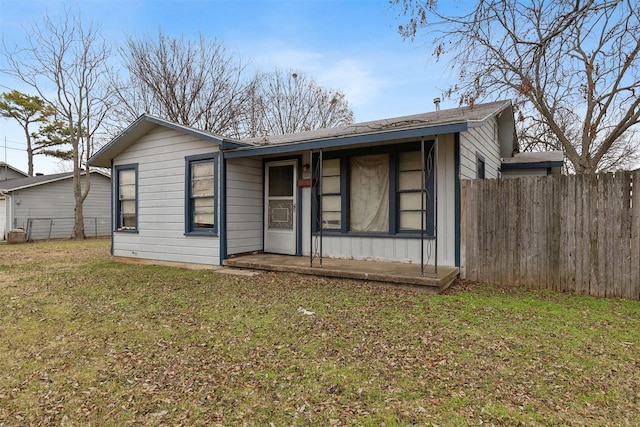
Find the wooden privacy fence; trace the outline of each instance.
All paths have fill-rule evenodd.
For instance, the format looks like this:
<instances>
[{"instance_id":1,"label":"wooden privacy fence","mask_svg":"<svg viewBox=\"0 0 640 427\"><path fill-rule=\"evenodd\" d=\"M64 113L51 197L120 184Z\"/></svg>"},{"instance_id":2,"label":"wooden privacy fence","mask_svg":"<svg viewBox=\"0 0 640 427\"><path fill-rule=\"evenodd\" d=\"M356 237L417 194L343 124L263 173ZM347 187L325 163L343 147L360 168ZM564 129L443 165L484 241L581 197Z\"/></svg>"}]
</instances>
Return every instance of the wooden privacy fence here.
<instances>
[{"instance_id":1,"label":"wooden privacy fence","mask_svg":"<svg viewBox=\"0 0 640 427\"><path fill-rule=\"evenodd\" d=\"M551 176L492 180L463 180L461 195L461 277L490 283L525 286L530 288L568 291L602 297L621 297L640 300L640 170L632 172L623 172L588 175Z\"/></svg>"}]
</instances>

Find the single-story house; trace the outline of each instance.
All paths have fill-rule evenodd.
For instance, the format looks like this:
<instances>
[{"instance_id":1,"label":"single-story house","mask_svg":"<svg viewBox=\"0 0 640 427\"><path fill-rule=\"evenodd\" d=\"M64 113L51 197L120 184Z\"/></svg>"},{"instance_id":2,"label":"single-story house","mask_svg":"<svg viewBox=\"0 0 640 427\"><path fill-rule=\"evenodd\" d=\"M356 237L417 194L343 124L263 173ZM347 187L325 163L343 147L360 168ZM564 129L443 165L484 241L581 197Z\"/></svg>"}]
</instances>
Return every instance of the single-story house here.
<instances>
[{"instance_id":1,"label":"single-story house","mask_svg":"<svg viewBox=\"0 0 640 427\"><path fill-rule=\"evenodd\" d=\"M503 159L511 158L517 149L513 110L510 100L464 107L279 136L268 136L240 141L223 137L144 114L88 160L91 166L112 168L112 256L166 262L220 265L228 258L241 254L256 252L313 257L320 247L321 256L358 260L397 261L421 265L434 264L456 267L460 265L460 180L500 177Z\"/></svg>"},{"instance_id":2,"label":"single-story house","mask_svg":"<svg viewBox=\"0 0 640 427\"><path fill-rule=\"evenodd\" d=\"M19 228L25 230L29 240L61 238L71 238L73 229L75 201L73 189L73 173L70 172L29 177L25 174L18 174L6 173L8 179L0 180L0 240L5 240L8 230ZM109 236L111 232L111 217L110 213L111 199L111 177L100 171L91 171L89 194L83 204L83 212L85 220L85 233L88 237ZM85 181L83 177L81 188L85 189ZM10 170L7 164L6 171Z\"/></svg>"}]
</instances>

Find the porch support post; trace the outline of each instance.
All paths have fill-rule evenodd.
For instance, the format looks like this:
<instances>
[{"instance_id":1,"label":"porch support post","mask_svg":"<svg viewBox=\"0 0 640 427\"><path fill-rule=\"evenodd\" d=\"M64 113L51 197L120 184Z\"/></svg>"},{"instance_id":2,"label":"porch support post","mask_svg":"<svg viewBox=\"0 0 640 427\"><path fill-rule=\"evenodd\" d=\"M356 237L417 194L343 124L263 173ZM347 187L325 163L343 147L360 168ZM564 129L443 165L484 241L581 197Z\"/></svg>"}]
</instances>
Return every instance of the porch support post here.
<instances>
[{"instance_id":1,"label":"porch support post","mask_svg":"<svg viewBox=\"0 0 640 427\"><path fill-rule=\"evenodd\" d=\"M438 271L438 220L437 222L438 214L438 166L439 160L438 155L438 151L439 139L437 134L434 143L434 168L433 166L434 174L434 234L435 250L434 273L437 277Z\"/></svg>"},{"instance_id":2,"label":"porch support post","mask_svg":"<svg viewBox=\"0 0 640 427\"><path fill-rule=\"evenodd\" d=\"M420 250L421 260L421 268L420 277L424 276L424 249L425 215L425 204L426 184L425 161L425 155L424 136L421 139L421 221L420 240L421 246Z\"/></svg>"},{"instance_id":3,"label":"porch support post","mask_svg":"<svg viewBox=\"0 0 640 427\"><path fill-rule=\"evenodd\" d=\"M313 149L309 153L310 157L309 159L310 165L311 179L310 192L310 229L309 240L310 248L309 246L310 268L314 267L313 266L313 260L314 256L313 251L313 242L314 232L313 234L315 213L314 206L315 208L314 193L315 186L314 175Z\"/></svg>"},{"instance_id":4,"label":"porch support post","mask_svg":"<svg viewBox=\"0 0 640 427\"><path fill-rule=\"evenodd\" d=\"M310 223L310 266L312 269L314 258L318 257L319 263L319 267L322 268L322 243L323 239L322 212L322 175L323 151L321 148L318 153L317 166L313 160L313 150L310 150L311 176L310 196L311 200L310 207L311 214ZM316 226L317 230L314 236L314 223Z\"/></svg>"},{"instance_id":5,"label":"porch support post","mask_svg":"<svg viewBox=\"0 0 640 427\"><path fill-rule=\"evenodd\" d=\"M318 206L319 224L319 262L320 268L322 268L323 258L323 228L322 215L323 199L322 188L323 166L323 150L321 147L319 153L318 181L319 201Z\"/></svg>"},{"instance_id":6,"label":"porch support post","mask_svg":"<svg viewBox=\"0 0 640 427\"><path fill-rule=\"evenodd\" d=\"M421 276L424 276L424 271L426 266L424 245L425 241L425 233L428 229L428 203L427 196L429 195L428 188L428 183L429 175L433 174L434 191L433 198L434 209L433 218L433 236L426 236L429 243L434 245L434 274L437 278L438 268L438 236L437 227L438 205L438 136L436 135L433 145L430 150L429 158L431 159L431 168L426 158L424 136L421 140L421 174L422 178L421 191L421 229L420 240L421 246L420 250L421 254Z\"/></svg>"}]
</instances>

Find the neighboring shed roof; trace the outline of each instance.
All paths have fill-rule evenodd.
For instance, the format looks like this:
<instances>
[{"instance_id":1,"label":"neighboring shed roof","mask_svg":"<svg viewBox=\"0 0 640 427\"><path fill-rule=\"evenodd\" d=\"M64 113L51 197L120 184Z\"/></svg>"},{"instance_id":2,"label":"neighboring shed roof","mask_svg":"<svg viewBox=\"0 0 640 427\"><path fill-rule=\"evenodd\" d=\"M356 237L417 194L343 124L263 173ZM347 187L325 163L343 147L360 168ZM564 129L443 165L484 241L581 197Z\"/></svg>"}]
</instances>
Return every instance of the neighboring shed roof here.
<instances>
[{"instance_id":1,"label":"neighboring shed roof","mask_svg":"<svg viewBox=\"0 0 640 427\"><path fill-rule=\"evenodd\" d=\"M133 144L140 138L157 126L161 126L200 138L218 144L224 148L235 148L245 145L241 142L187 126L182 125L147 114L143 114L123 131L103 147L89 159L89 164L93 166L102 167L111 167L111 160L124 151Z\"/></svg>"},{"instance_id":2,"label":"neighboring shed roof","mask_svg":"<svg viewBox=\"0 0 640 427\"><path fill-rule=\"evenodd\" d=\"M65 172L63 173L36 176L12 179L0 182L0 191L6 192L10 192L32 187L62 180L73 178L73 172ZM91 171L91 174L98 174L110 179L110 176L100 171Z\"/></svg>"},{"instance_id":3,"label":"neighboring shed roof","mask_svg":"<svg viewBox=\"0 0 640 427\"><path fill-rule=\"evenodd\" d=\"M240 157L254 155L272 154L281 152L331 147L368 142L374 142L392 139L413 138L423 136L431 136L448 133L465 131L469 128L483 124L486 120L499 114L506 109L511 108L511 101L498 101L496 102L436 111L420 114L359 123L331 128L327 128L292 134L255 138L244 140L249 146L239 148L226 152L225 157Z\"/></svg>"},{"instance_id":4,"label":"neighboring shed roof","mask_svg":"<svg viewBox=\"0 0 640 427\"><path fill-rule=\"evenodd\" d=\"M26 177L28 176L28 174L8 164L4 162L0 161L0 169L9 169L13 171L18 174L22 175Z\"/></svg>"},{"instance_id":5,"label":"neighboring shed roof","mask_svg":"<svg viewBox=\"0 0 640 427\"><path fill-rule=\"evenodd\" d=\"M515 153L513 157L502 159L502 169L540 168L555 167L562 167L564 160L564 155L562 151L549 151L545 152L531 152Z\"/></svg>"}]
</instances>

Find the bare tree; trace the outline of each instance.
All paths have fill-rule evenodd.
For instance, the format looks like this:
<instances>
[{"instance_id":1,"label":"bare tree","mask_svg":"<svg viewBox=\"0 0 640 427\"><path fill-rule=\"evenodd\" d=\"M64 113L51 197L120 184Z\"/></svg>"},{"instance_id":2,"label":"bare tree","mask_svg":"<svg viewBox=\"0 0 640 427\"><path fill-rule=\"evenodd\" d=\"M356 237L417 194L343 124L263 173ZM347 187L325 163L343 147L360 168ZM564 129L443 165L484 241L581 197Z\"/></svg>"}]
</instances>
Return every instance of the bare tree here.
<instances>
[{"instance_id":1,"label":"bare tree","mask_svg":"<svg viewBox=\"0 0 640 427\"><path fill-rule=\"evenodd\" d=\"M273 72L257 76L253 93L250 125L248 132L250 136L257 136L264 132L270 135L286 134L349 124L353 122L353 113L342 92L325 88L317 84L314 79L306 76L300 72L291 70L287 72L278 69Z\"/></svg>"},{"instance_id":2,"label":"bare tree","mask_svg":"<svg viewBox=\"0 0 640 427\"><path fill-rule=\"evenodd\" d=\"M439 13L436 0L392 0L393 5L401 7L401 14L410 18L408 23L399 27L400 34L405 38L413 39L424 27L433 38L436 58L452 57L453 69L458 71L460 82L451 87L447 95L460 95L460 103L472 105L482 98L513 97L519 110L519 131L521 138L528 146L561 148L577 173L590 173L611 168L628 166L637 154L638 143L634 141L635 127L640 117L640 59L640 10L634 0L499 0L479 1L466 15L453 17Z\"/></svg>"},{"instance_id":3,"label":"bare tree","mask_svg":"<svg viewBox=\"0 0 640 427\"><path fill-rule=\"evenodd\" d=\"M29 29L25 28L25 45L20 47L9 48L3 45L3 54L8 65L4 71L35 89L40 97L55 108L59 119L64 121L65 125L69 130L69 142L72 148L73 174L73 188L75 200L73 238L80 239L85 237L83 219L83 203L90 190L90 175L87 162L94 150L94 143L109 108L109 90L105 83L108 75L108 61L111 55L110 48L101 36L97 27L85 21L78 13L74 15L70 9L66 9L64 15L59 22L55 22L46 14ZM83 174L85 166L88 170Z\"/></svg>"},{"instance_id":4,"label":"bare tree","mask_svg":"<svg viewBox=\"0 0 640 427\"><path fill-rule=\"evenodd\" d=\"M120 49L129 78L114 85L118 101L116 108L120 122L131 122L141 114L147 112L181 124L195 127L225 136L238 138L253 137L266 132L272 135L337 125L352 122L353 115L342 93L321 87L313 79L306 77L299 72L284 73L278 70L272 73L257 72L251 78L240 60L235 57L217 40L207 40L201 35L196 42L182 38L170 37L159 31L157 38L150 37L128 38L126 45Z\"/></svg>"},{"instance_id":5,"label":"bare tree","mask_svg":"<svg viewBox=\"0 0 640 427\"><path fill-rule=\"evenodd\" d=\"M118 99L118 106L117 110L122 121L130 122L144 112L150 113L182 124L224 135L232 134L235 128L234 124L243 113L247 100L245 95L246 85L241 78L245 67L217 40L208 41L201 34L197 42L168 36L159 31L157 39L149 36L137 38L129 37L125 46L120 50L125 67L128 72L128 80L117 85L115 93Z\"/></svg>"}]
</instances>

